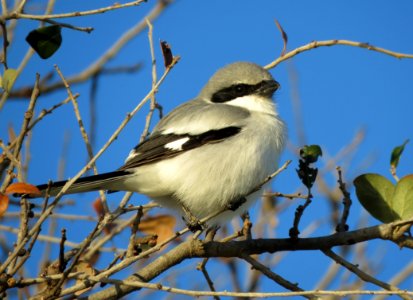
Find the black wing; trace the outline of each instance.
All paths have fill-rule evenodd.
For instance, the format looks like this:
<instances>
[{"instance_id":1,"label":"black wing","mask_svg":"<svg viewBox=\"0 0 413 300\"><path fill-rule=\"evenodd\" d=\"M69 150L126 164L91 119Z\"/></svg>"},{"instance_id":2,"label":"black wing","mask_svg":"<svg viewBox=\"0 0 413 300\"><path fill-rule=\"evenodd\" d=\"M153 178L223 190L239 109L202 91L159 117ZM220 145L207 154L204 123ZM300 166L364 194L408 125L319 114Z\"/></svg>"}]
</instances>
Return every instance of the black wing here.
<instances>
[{"instance_id":1,"label":"black wing","mask_svg":"<svg viewBox=\"0 0 413 300\"><path fill-rule=\"evenodd\" d=\"M126 162L119 170L126 170L130 168L133 168L147 164L156 162L176 156L187 151L201 146L207 144L220 142L228 138L237 134L241 131L241 127L230 126L224 128L211 130L198 135L184 134L155 134L151 136L146 140L136 146L131 153L129 158ZM183 144L178 144L180 147L168 147L168 144L181 140Z\"/></svg>"}]
</instances>

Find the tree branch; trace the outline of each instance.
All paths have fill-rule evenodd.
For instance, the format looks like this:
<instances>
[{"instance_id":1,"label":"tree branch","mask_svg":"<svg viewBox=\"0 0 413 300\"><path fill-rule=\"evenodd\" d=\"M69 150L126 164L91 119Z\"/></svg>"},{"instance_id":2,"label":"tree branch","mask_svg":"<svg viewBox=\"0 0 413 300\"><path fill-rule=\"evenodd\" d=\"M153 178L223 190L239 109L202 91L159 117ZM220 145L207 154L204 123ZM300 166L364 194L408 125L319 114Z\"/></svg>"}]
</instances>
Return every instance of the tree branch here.
<instances>
[{"instance_id":1,"label":"tree branch","mask_svg":"<svg viewBox=\"0 0 413 300\"><path fill-rule=\"evenodd\" d=\"M361 229L352 231L336 233L328 236L309 238L300 238L293 240L289 238L281 239L255 239L240 241L219 242L215 241L203 242L199 240L190 239L180 244L143 268L138 272L125 279L127 281L135 281L148 282L166 270L180 263L184 260L191 258L210 257L236 257L243 258L248 255L286 251L309 250L317 250L359 243L376 239L390 240L399 243L399 240L393 240L393 233L397 227L402 225L407 222L413 224L413 219L395 222ZM107 289L91 295L86 299L92 300L105 299L117 299L138 289L138 286L117 284ZM404 236L405 241L409 248L413 248L413 239Z\"/></svg>"},{"instance_id":2,"label":"tree branch","mask_svg":"<svg viewBox=\"0 0 413 300\"><path fill-rule=\"evenodd\" d=\"M404 58L408 58L413 59L413 54L408 54L400 53L389 50L371 45L367 43L347 40L327 40L325 41L314 41L312 42L297 48L279 57L272 62L263 67L266 69L271 69L275 67L282 62L287 60L303 52L311 50L320 47L326 47L338 45L357 47L382 53L400 59Z\"/></svg>"}]
</instances>

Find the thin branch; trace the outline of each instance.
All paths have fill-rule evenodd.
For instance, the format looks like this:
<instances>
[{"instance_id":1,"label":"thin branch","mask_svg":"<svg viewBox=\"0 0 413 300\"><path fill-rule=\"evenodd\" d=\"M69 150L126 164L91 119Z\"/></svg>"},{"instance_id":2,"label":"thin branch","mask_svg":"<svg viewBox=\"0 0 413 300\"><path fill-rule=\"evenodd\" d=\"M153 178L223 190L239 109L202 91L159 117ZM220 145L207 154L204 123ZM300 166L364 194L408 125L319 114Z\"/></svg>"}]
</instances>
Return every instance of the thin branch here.
<instances>
[{"instance_id":1,"label":"thin branch","mask_svg":"<svg viewBox=\"0 0 413 300\"><path fill-rule=\"evenodd\" d=\"M325 41L314 41L303 46L297 48L293 50L278 58L272 62L263 67L266 69L271 69L275 67L282 62L287 60L303 52L311 50L320 47L326 47L338 45L342 45L356 47L374 51L381 53L400 59L406 58L413 59L413 54L408 54L400 53L389 50L371 45L367 43L353 41L347 40L327 40Z\"/></svg>"},{"instance_id":2,"label":"thin branch","mask_svg":"<svg viewBox=\"0 0 413 300\"><path fill-rule=\"evenodd\" d=\"M21 164L15 156L9 151L10 147L9 145L9 147L4 144L3 141L0 140L0 147L3 151L2 155L5 155L14 165L18 170L21 169ZM15 139L14 141L16 141Z\"/></svg>"},{"instance_id":3,"label":"thin branch","mask_svg":"<svg viewBox=\"0 0 413 300\"><path fill-rule=\"evenodd\" d=\"M7 49L9 45L7 30L5 22L0 21L0 26L2 30L3 40L3 53L2 62L6 70L8 69L7 60ZM2 4L3 4L3 0L2 0Z\"/></svg>"},{"instance_id":4,"label":"thin branch","mask_svg":"<svg viewBox=\"0 0 413 300\"><path fill-rule=\"evenodd\" d=\"M17 237L17 244L21 243L22 240L26 237L28 233L28 229L30 208L28 200L24 197L21 197L20 202L20 223L18 232ZM18 259L18 257L16 257L7 268L7 272L9 275L13 275L12 270L15 269ZM24 253L27 251L23 250L22 252ZM19 256L24 256L20 254Z\"/></svg>"},{"instance_id":5,"label":"thin branch","mask_svg":"<svg viewBox=\"0 0 413 300\"><path fill-rule=\"evenodd\" d=\"M123 47L136 36L142 32L147 26L146 20L142 20L128 30L104 53L97 60L82 71L75 75L67 78L67 82L71 85L75 83L79 83L87 80L96 74L100 72L107 62L114 58ZM147 19L153 22L171 3L171 1L161 0L154 7L147 15L144 19ZM40 89L41 93L44 94L55 90L64 87L62 82L58 81L49 85L41 86ZM24 87L19 90L11 92L9 97L27 97L27 91L28 87Z\"/></svg>"},{"instance_id":6,"label":"thin branch","mask_svg":"<svg viewBox=\"0 0 413 300\"><path fill-rule=\"evenodd\" d=\"M8 14L8 12L7 1L5 0L1 0L1 5L3 13L4 14Z\"/></svg>"},{"instance_id":7,"label":"thin branch","mask_svg":"<svg viewBox=\"0 0 413 300\"><path fill-rule=\"evenodd\" d=\"M349 228L347 221L350 212L350 208L352 204L352 201L350 197L350 193L347 190L346 185L343 181L342 175L342 171L340 167L337 167L338 177L339 188L341 191L343 195L343 204L344 206L342 215L339 223L336 228L337 233L338 232L347 231Z\"/></svg>"},{"instance_id":8,"label":"thin branch","mask_svg":"<svg viewBox=\"0 0 413 300\"><path fill-rule=\"evenodd\" d=\"M131 225L131 233L127 250L126 257L128 257L136 255L135 251L136 241L136 234L138 230L141 219L143 215L143 210L141 209L137 211L133 221Z\"/></svg>"},{"instance_id":9,"label":"thin branch","mask_svg":"<svg viewBox=\"0 0 413 300\"><path fill-rule=\"evenodd\" d=\"M126 285L137 288L144 288L163 291L168 293L186 295L195 297L208 296L238 297L249 298L259 298L282 297L305 296L340 296L363 295L402 295L411 296L413 295L413 291L394 291L372 290L350 290L344 291L314 290L295 292L281 292L261 293L239 292L233 292L223 291L217 292L188 290L171 287L157 283L145 283L133 281L125 281L114 279L105 278L97 280L96 276L87 275L83 272L74 272L69 274L68 279L87 280L118 285ZM23 287L55 280L59 279L63 276L60 274L55 275L48 275L44 277L36 278L27 278L16 281L15 286L18 287Z\"/></svg>"},{"instance_id":10,"label":"thin branch","mask_svg":"<svg viewBox=\"0 0 413 300\"><path fill-rule=\"evenodd\" d=\"M243 258L243 255L263 254L267 252L272 253L281 251L314 250L318 250L363 242L368 240L379 239L392 240L396 228L406 222L413 223L413 218L402 222L401 221L365 228L358 230L338 233L328 236L313 238L300 238L294 241L290 239L261 239L237 241L233 241L225 243L213 241L207 242L190 239L180 244L146 266L142 268L135 274L127 278L126 281L135 281L148 282L166 270L180 263L186 259L197 257L238 257ZM113 297L118 298L130 293L138 288L139 284L133 287L121 284L125 281L120 281L117 285L89 296L88 300L94 300ZM92 285L91 281L85 281L63 291L61 296L70 294L75 291ZM110 273L103 272L95 277L96 280L109 277ZM413 248L413 240L410 238L410 248ZM126 259L120 264L122 264L131 259ZM402 293L397 291L391 293Z\"/></svg>"},{"instance_id":11,"label":"thin branch","mask_svg":"<svg viewBox=\"0 0 413 300\"><path fill-rule=\"evenodd\" d=\"M260 190L264 185L270 181L280 173L285 170L292 161L291 160L287 160L284 164L273 173L266 178L261 184L251 190L247 195L249 195L255 192Z\"/></svg>"},{"instance_id":12,"label":"thin branch","mask_svg":"<svg viewBox=\"0 0 413 300\"><path fill-rule=\"evenodd\" d=\"M24 115L24 119L23 120L21 129L16 141L15 145L13 149L13 155L17 160L25 137L28 131L28 128L31 121L34 113L34 109L39 95L39 83L40 75L36 73L36 78L34 86L28 108ZM4 192L6 188L10 183L12 179L12 173L14 166L13 164L9 167L9 171L0 189L0 192Z\"/></svg>"},{"instance_id":13,"label":"thin branch","mask_svg":"<svg viewBox=\"0 0 413 300\"><path fill-rule=\"evenodd\" d=\"M146 20L149 31L148 29L148 38L150 49L152 64L152 86L153 88L156 83L157 79L156 64L156 60L154 51L153 40L153 27L151 23L147 18ZM148 136L149 132L150 125L154 111L155 110L157 105L156 101L155 94L151 97L150 105L150 109L146 117L144 129L142 133L140 138L140 142L142 142Z\"/></svg>"},{"instance_id":14,"label":"thin branch","mask_svg":"<svg viewBox=\"0 0 413 300\"><path fill-rule=\"evenodd\" d=\"M68 181L43 214L33 226L28 235L20 244L18 244L12 252L3 263L0 267L0 273L2 273L11 261L17 256L19 252L29 240L33 236L50 214L57 205L60 199L67 189L82 175L88 170L91 166L116 139L119 134L132 118L150 98L150 97L156 90L152 89L141 101L134 109L131 113L128 114L124 120L117 129L112 135L107 142L89 162L86 166L81 169L72 179ZM176 57L173 65L166 69L163 75L158 82L156 89L158 88L161 83L162 83L173 67L178 61L180 57ZM107 218L110 219L110 216Z\"/></svg>"},{"instance_id":15,"label":"thin branch","mask_svg":"<svg viewBox=\"0 0 413 300\"><path fill-rule=\"evenodd\" d=\"M73 105L74 110L75 114L81 134L85 144L88 155L89 160L93 158L93 152L92 147L90 143L89 138L84 125L80 112L78 103L73 94L69 85L61 71L57 65L54 66L64 85L67 91L69 97ZM103 209L106 214L109 210L105 194L100 190L100 196L102 203ZM92 167L95 175L99 173L96 166L93 162Z\"/></svg>"},{"instance_id":16,"label":"thin branch","mask_svg":"<svg viewBox=\"0 0 413 300\"><path fill-rule=\"evenodd\" d=\"M33 55L34 54L34 50L30 47L29 47L24 57L20 63L18 68L17 69L17 73L16 80L20 75L22 71L26 66L29 61ZM0 109L1 111L3 107L8 98L9 98L10 94L7 90L6 92L5 92L1 95L0 102ZM54 0L49 0L46 9L45 14L49 13L53 10L55 2ZM26 2L26 0L24 0L19 3L19 6L15 11L19 13L21 12ZM25 91L26 92L25 97L29 97L32 93L32 88L31 85L29 89L26 88ZM43 26L44 22L40 22L39 28ZM15 26L17 22L13 22L14 26ZM39 88L40 90L40 86L39 84ZM2 18L1 16L0 19Z\"/></svg>"},{"instance_id":17,"label":"thin branch","mask_svg":"<svg viewBox=\"0 0 413 300\"><path fill-rule=\"evenodd\" d=\"M304 290L298 287L298 285L289 281L277 274L273 272L267 267L259 262L255 259L248 255L242 255L242 258L246 261L254 268L278 284L289 290L298 292L300 291L304 291ZM317 299L317 297L310 295L306 295L303 297L310 299Z\"/></svg>"},{"instance_id":18,"label":"thin branch","mask_svg":"<svg viewBox=\"0 0 413 300\"><path fill-rule=\"evenodd\" d=\"M59 25L60 27L64 27L70 29L79 31L89 33L90 33L95 29L92 27L83 27L75 26L71 24L59 22L52 20L48 19L44 19L43 22L55 25Z\"/></svg>"},{"instance_id":19,"label":"thin branch","mask_svg":"<svg viewBox=\"0 0 413 300\"><path fill-rule=\"evenodd\" d=\"M20 13L16 11L12 12L8 15L4 17L6 20L15 19L27 19L43 21L47 21L50 19L64 18L79 17L83 16L99 14L114 10L119 9L125 8L133 6L137 6L144 2L147 2L147 0L139 0L121 4L117 3L113 5L97 9L85 11L80 11L68 13L56 14L35 15L29 14Z\"/></svg>"},{"instance_id":20,"label":"thin branch","mask_svg":"<svg viewBox=\"0 0 413 300\"><path fill-rule=\"evenodd\" d=\"M48 235L39 235L37 238L38 241L46 242L55 244L59 244L62 238ZM18 235L19 229L15 228L16 227L1 225L0 223L0 231L10 232ZM121 252L125 250L126 249L121 248L105 247L100 247L99 251L112 253L117 251ZM66 246L73 248L79 248L82 244L71 241L67 241L65 242Z\"/></svg>"},{"instance_id":21,"label":"thin branch","mask_svg":"<svg viewBox=\"0 0 413 300\"><path fill-rule=\"evenodd\" d=\"M276 197L280 197L290 199L288 200L299 199L307 199L308 197L308 195L304 195L299 192L298 193L288 194L283 193L279 192L268 192L264 194L267 196Z\"/></svg>"},{"instance_id":22,"label":"thin branch","mask_svg":"<svg viewBox=\"0 0 413 300\"><path fill-rule=\"evenodd\" d=\"M322 250L322 252L329 257L346 268L354 274L356 275L364 281L369 282L382 288L391 291L402 291L397 287L389 284L379 280L368 274L359 269L356 265L352 264L340 256L336 254L330 249L326 249ZM405 296L407 295L400 295L401 298L405 300L409 300L412 298Z\"/></svg>"}]
</instances>

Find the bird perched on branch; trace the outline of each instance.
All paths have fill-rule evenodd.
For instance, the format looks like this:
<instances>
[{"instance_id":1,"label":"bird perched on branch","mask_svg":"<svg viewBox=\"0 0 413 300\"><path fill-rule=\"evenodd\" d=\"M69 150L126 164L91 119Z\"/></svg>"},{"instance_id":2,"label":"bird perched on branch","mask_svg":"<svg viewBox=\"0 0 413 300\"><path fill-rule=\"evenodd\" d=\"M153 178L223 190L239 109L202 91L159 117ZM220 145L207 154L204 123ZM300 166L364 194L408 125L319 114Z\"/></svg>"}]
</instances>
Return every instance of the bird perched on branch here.
<instances>
[{"instance_id":1,"label":"bird perched on branch","mask_svg":"<svg viewBox=\"0 0 413 300\"><path fill-rule=\"evenodd\" d=\"M214 223L226 221L245 210L259 196L259 192L254 191L277 167L277 162L283 147L286 134L285 125L278 115L272 96L279 86L268 71L255 64L246 62L238 62L226 66L216 72L203 88L197 97L177 107L161 120L147 139L136 146L130 153L122 167L112 172L80 178L69 187L66 194L79 193L96 190L129 191L145 194L163 206L172 208L187 216L200 219L230 207L236 211L226 211L214 219ZM50 195L57 195L67 181L53 182L49 190L47 184L38 186L44 195L47 189Z\"/></svg>"}]
</instances>

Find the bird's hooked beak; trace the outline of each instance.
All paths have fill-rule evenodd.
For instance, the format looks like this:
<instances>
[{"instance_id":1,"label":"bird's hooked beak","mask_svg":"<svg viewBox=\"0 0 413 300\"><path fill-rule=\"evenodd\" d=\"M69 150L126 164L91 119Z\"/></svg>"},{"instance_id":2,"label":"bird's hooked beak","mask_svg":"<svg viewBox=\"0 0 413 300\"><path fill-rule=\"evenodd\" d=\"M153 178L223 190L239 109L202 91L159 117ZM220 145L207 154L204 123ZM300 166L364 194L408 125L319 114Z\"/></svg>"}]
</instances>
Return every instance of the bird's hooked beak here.
<instances>
[{"instance_id":1,"label":"bird's hooked beak","mask_svg":"<svg viewBox=\"0 0 413 300\"><path fill-rule=\"evenodd\" d=\"M280 86L280 85L277 81L273 80L265 80L267 81L262 81L258 90L258 93L266 97L272 97L274 93Z\"/></svg>"}]
</instances>

